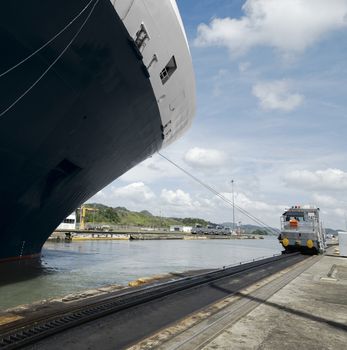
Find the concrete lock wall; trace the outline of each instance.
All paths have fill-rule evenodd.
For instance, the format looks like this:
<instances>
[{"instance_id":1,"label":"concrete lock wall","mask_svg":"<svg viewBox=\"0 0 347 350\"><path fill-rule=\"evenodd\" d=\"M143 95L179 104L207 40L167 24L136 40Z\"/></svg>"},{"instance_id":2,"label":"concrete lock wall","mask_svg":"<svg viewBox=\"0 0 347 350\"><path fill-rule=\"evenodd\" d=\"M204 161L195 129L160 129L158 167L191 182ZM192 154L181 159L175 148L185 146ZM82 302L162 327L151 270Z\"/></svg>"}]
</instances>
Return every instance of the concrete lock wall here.
<instances>
[{"instance_id":1,"label":"concrete lock wall","mask_svg":"<svg viewBox=\"0 0 347 350\"><path fill-rule=\"evenodd\" d=\"M340 256L344 256L347 257L347 232L340 231L338 232L339 240L339 246Z\"/></svg>"}]
</instances>

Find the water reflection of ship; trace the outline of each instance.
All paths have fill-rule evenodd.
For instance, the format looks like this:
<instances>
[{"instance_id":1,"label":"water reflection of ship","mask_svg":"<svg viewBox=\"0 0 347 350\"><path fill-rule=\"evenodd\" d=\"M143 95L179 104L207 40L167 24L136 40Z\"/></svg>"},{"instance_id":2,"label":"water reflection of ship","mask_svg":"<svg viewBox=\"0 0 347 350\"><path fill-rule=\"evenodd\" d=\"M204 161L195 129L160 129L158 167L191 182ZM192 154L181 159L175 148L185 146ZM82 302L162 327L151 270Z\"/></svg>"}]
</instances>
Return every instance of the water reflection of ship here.
<instances>
[{"instance_id":1,"label":"water reflection of ship","mask_svg":"<svg viewBox=\"0 0 347 350\"><path fill-rule=\"evenodd\" d=\"M46 266L40 258L35 258L33 259L28 259L12 261L0 264L0 286L21 282L39 277L45 274L49 274L54 273L54 270Z\"/></svg>"}]
</instances>

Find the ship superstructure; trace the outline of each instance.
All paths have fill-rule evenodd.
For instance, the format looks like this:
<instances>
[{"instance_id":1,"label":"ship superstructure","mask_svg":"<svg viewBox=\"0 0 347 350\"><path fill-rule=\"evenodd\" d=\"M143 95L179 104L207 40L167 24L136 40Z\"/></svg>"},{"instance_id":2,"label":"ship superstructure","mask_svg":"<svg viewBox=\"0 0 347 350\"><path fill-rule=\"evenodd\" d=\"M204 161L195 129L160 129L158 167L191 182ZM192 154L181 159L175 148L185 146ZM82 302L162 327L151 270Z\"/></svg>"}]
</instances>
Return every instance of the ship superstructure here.
<instances>
[{"instance_id":1,"label":"ship superstructure","mask_svg":"<svg viewBox=\"0 0 347 350\"><path fill-rule=\"evenodd\" d=\"M0 198L1 219L0 224L0 259L21 258L38 255L46 239L64 218L82 203L123 173L177 138L190 126L195 110L195 84L191 58L181 19L174 0L87 0L42 2L37 0L26 2L14 0L1 3L0 10L2 53L0 60Z\"/></svg>"},{"instance_id":2,"label":"ship superstructure","mask_svg":"<svg viewBox=\"0 0 347 350\"><path fill-rule=\"evenodd\" d=\"M324 229L320 220L320 209L314 206L307 206L303 207L299 206L293 206L286 210L281 217L281 232L279 236L279 239L286 252L299 251L312 254L323 253L326 247L325 240L325 234Z\"/></svg>"}]
</instances>

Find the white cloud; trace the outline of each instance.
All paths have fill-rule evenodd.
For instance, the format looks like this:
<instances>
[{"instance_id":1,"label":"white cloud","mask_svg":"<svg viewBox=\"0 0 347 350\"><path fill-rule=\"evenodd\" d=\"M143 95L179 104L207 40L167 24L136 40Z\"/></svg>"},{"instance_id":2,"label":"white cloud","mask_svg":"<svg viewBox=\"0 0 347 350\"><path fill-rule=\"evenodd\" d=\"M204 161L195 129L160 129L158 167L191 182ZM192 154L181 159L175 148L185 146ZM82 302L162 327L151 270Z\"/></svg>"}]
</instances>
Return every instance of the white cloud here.
<instances>
[{"instance_id":1,"label":"white cloud","mask_svg":"<svg viewBox=\"0 0 347 350\"><path fill-rule=\"evenodd\" d=\"M164 189L161 192L161 199L163 199L164 203L171 205L180 206L186 207L184 209L187 207L191 207L193 206L193 202L191 197L190 194L180 189L175 190L177 191L172 190Z\"/></svg>"},{"instance_id":2,"label":"white cloud","mask_svg":"<svg viewBox=\"0 0 347 350\"><path fill-rule=\"evenodd\" d=\"M96 199L102 199L106 198L106 194L104 190L101 190L97 192L94 196Z\"/></svg>"},{"instance_id":3,"label":"white cloud","mask_svg":"<svg viewBox=\"0 0 347 350\"><path fill-rule=\"evenodd\" d=\"M238 54L246 52L250 49L257 46L269 46L277 49L284 53L293 52L301 52L319 40L325 35L330 32L343 28L347 26L346 16L347 10L347 0L341 0L247 0L242 8L245 14L241 19L227 18L213 18L209 25L201 24L198 27L198 33L195 43L199 46L209 46L214 45L227 47L232 54Z\"/></svg>"},{"instance_id":4,"label":"white cloud","mask_svg":"<svg viewBox=\"0 0 347 350\"><path fill-rule=\"evenodd\" d=\"M234 194L235 200L235 222L239 222L262 226L262 222L269 226L278 227L279 219L282 212L285 209L286 205L282 205L270 204L264 201L255 199L249 196L242 192L237 192ZM221 210L229 212L229 219L226 221L232 221L232 210L231 206L220 200L216 196L215 201L216 203ZM258 221L255 221L238 209L239 207L246 211L254 217L258 219ZM228 192L225 192L221 194L229 200L232 201L232 193Z\"/></svg>"},{"instance_id":5,"label":"white cloud","mask_svg":"<svg viewBox=\"0 0 347 350\"><path fill-rule=\"evenodd\" d=\"M306 170L298 170L289 172L284 178L285 183L289 186L296 187L308 190L347 190L347 173L339 169L329 168L325 170L310 171Z\"/></svg>"},{"instance_id":6,"label":"white cloud","mask_svg":"<svg viewBox=\"0 0 347 350\"><path fill-rule=\"evenodd\" d=\"M245 72L250 68L251 64L250 62L241 62L240 64L239 62L238 68L241 73L244 73Z\"/></svg>"},{"instance_id":7,"label":"white cloud","mask_svg":"<svg viewBox=\"0 0 347 350\"><path fill-rule=\"evenodd\" d=\"M139 182L150 183L157 182L161 179L171 177L171 178L183 176L182 175L179 170L175 168L165 160L164 160L155 154L151 157L145 160L144 161L128 171L119 178L119 180L130 183L135 182Z\"/></svg>"},{"instance_id":8,"label":"white cloud","mask_svg":"<svg viewBox=\"0 0 347 350\"><path fill-rule=\"evenodd\" d=\"M316 205L319 207L332 207L336 206L338 202L334 197L327 195L316 193L315 192L312 196L315 205Z\"/></svg>"},{"instance_id":9,"label":"white cloud","mask_svg":"<svg viewBox=\"0 0 347 350\"><path fill-rule=\"evenodd\" d=\"M215 167L223 165L226 161L226 157L225 153L218 150L212 149L206 149L195 147L187 151L184 157L184 161L188 164L194 167L207 168Z\"/></svg>"},{"instance_id":10,"label":"white cloud","mask_svg":"<svg viewBox=\"0 0 347 350\"><path fill-rule=\"evenodd\" d=\"M212 93L214 97L218 97L222 95L224 91L223 84L227 79L228 71L224 69L220 69L217 74L213 77L213 88Z\"/></svg>"},{"instance_id":11,"label":"white cloud","mask_svg":"<svg viewBox=\"0 0 347 350\"><path fill-rule=\"evenodd\" d=\"M235 204L236 206L241 207L241 208L254 213L254 211L272 211L274 210L274 206L261 201L259 201L252 199L248 196L245 194L241 192L237 192L234 194ZM221 194L229 200L232 201L232 193L230 193L226 192ZM221 201L222 205L224 202Z\"/></svg>"},{"instance_id":12,"label":"white cloud","mask_svg":"<svg viewBox=\"0 0 347 350\"><path fill-rule=\"evenodd\" d=\"M264 82L258 83L254 85L252 91L253 95L259 99L260 105L263 109L282 110L288 112L293 110L302 104L304 99L302 95L295 93L290 93L290 83L285 80L278 80L276 81Z\"/></svg>"},{"instance_id":13,"label":"white cloud","mask_svg":"<svg viewBox=\"0 0 347 350\"><path fill-rule=\"evenodd\" d=\"M338 217L345 219L346 217L346 210L341 208L335 208L333 211L334 214Z\"/></svg>"},{"instance_id":14,"label":"white cloud","mask_svg":"<svg viewBox=\"0 0 347 350\"><path fill-rule=\"evenodd\" d=\"M155 195L153 191L147 186L142 182L136 182L125 186L112 189L112 194L115 199L120 200L128 200L136 202L145 202L155 198Z\"/></svg>"}]
</instances>

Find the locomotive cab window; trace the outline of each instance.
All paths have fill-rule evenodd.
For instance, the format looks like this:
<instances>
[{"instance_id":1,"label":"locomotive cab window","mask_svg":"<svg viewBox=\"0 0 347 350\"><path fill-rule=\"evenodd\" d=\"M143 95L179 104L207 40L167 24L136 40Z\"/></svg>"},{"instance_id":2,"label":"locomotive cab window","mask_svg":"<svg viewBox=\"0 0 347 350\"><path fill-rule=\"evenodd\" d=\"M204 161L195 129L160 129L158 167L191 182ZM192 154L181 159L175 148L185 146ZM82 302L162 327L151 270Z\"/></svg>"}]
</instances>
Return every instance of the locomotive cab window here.
<instances>
[{"instance_id":1,"label":"locomotive cab window","mask_svg":"<svg viewBox=\"0 0 347 350\"><path fill-rule=\"evenodd\" d=\"M174 56L172 56L172 57L167 64L160 73L160 77L163 85L164 84L169 80L169 79L175 71L177 68L177 66L176 61Z\"/></svg>"}]
</instances>

